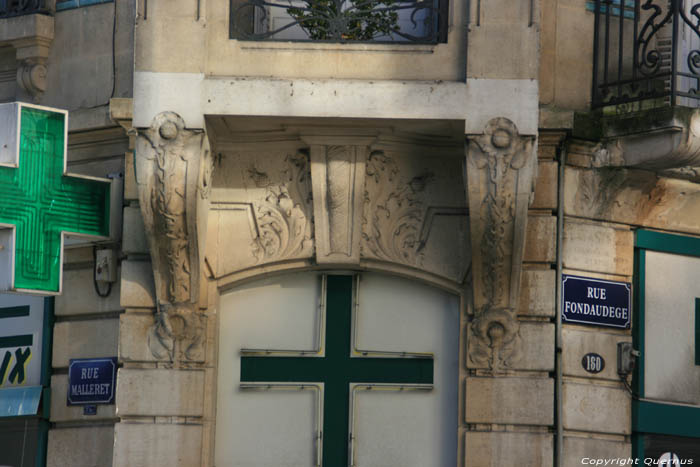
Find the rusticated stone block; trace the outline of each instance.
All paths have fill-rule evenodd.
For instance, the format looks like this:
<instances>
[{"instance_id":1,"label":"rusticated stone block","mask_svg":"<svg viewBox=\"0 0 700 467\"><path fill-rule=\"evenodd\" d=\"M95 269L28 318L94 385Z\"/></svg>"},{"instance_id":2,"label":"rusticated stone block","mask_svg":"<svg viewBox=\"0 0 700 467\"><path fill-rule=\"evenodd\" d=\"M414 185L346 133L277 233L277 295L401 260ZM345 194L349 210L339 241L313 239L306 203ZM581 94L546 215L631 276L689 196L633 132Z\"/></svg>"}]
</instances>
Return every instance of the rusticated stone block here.
<instances>
[{"instance_id":1,"label":"rusticated stone block","mask_svg":"<svg viewBox=\"0 0 700 467\"><path fill-rule=\"evenodd\" d=\"M77 467L108 466L112 465L114 438L114 426L90 426L75 428L54 428L49 431L47 454L47 467L60 467L73 466Z\"/></svg>"},{"instance_id":2,"label":"rusticated stone block","mask_svg":"<svg viewBox=\"0 0 700 467\"><path fill-rule=\"evenodd\" d=\"M71 358L88 358L111 357L117 355L119 319L98 319L96 320L74 321L66 321L57 323L54 328L52 367L67 367Z\"/></svg>"},{"instance_id":3,"label":"rusticated stone block","mask_svg":"<svg viewBox=\"0 0 700 467\"><path fill-rule=\"evenodd\" d=\"M529 215L528 218L526 240L524 255L523 260L527 262L543 262L552 263L556 261L556 216Z\"/></svg>"},{"instance_id":4,"label":"rusticated stone block","mask_svg":"<svg viewBox=\"0 0 700 467\"><path fill-rule=\"evenodd\" d=\"M570 328L565 325L562 334L563 345L562 366L564 375L613 380L618 381L617 366L617 343L625 341L631 342L631 336L602 332L598 329L591 331L586 331ZM600 373L592 374L583 369L582 360L584 355L592 352L601 355L605 362L604 368Z\"/></svg>"},{"instance_id":5,"label":"rusticated stone block","mask_svg":"<svg viewBox=\"0 0 700 467\"><path fill-rule=\"evenodd\" d=\"M535 466L542 467L551 466L553 461L553 435L544 433L481 432L467 432L465 436L465 458L464 463L465 467L491 467L514 466Z\"/></svg>"},{"instance_id":6,"label":"rusticated stone block","mask_svg":"<svg viewBox=\"0 0 700 467\"><path fill-rule=\"evenodd\" d=\"M144 224L141 212L138 206L134 207L126 206L123 211L123 236L122 249L124 253L129 254L134 253L149 254L148 242L146 237Z\"/></svg>"},{"instance_id":7,"label":"rusticated stone block","mask_svg":"<svg viewBox=\"0 0 700 467\"><path fill-rule=\"evenodd\" d=\"M204 379L204 371L200 370L168 369L129 369L121 368L118 372L116 397L117 413L120 416L136 415L141 416L202 416Z\"/></svg>"},{"instance_id":8,"label":"rusticated stone block","mask_svg":"<svg viewBox=\"0 0 700 467\"><path fill-rule=\"evenodd\" d=\"M579 467L588 463L592 459L626 459L630 457L631 449L631 444L624 442L600 439L565 436L563 450L564 456L563 463L564 467Z\"/></svg>"},{"instance_id":9,"label":"rusticated stone block","mask_svg":"<svg viewBox=\"0 0 700 467\"><path fill-rule=\"evenodd\" d=\"M120 310L121 306L119 301L120 293L120 285L119 281L112 284L112 289L107 297L102 297L98 296L94 288L93 280L94 276L94 269L92 267L88 268L73 270L64 270L63 275L63 287L64 293L55 298L54 312L56 316L61 316L116 312ZM92 254L90 253L90 261L92 261ZM103 291L106 291L105 286L102 286ZM67 294L65 291L71 291Z\"/></svg>"},{"instance_id":10,"label":"rusticated stone block","mask_svg":"<svg viewBox=\"0 0 700 467\"><path fill-rule=\"evenodd\" d=\"M119 423L115 426L113 467L191 467L201 465L200 461L202 445L202 425ZM167 392L167 387L162 389Z\"/></svg>"},{"instance_id":11,"label":"rusticated stone block","mask_svg":"<svg viewBox=\"0 0 700 467\"><path fill-rule=\"evenodd\" d=\"M468 377L466 385L466 423L549 425L553 424L553 412L552 405L554 390L553 380L549 378L488 377Z\"/></svg>"},{"instance_id":12,"label":"rusticated stone block","mask_svg":"<svg viewBox=\"0 0 700 467\"><path fill-rule=\"evenodd\" d=\"M120 315L119 330L119 360L128 362L139 361L149 362L158 360L153 355L148 346L149 331L154 323L154 317L152 313L133 313L127 312Z\"/></svg>"},{"instance_id":13,"label":"rusticated stone block","mask_svg":"<svg viewBox=\"0 0 700 467\"><path fill-rule=\"evenodd\" d=\"M581 431L626 434L631 433L631 396L625 389L600 385L564 382L563 387L563 424L565 429Z\"/></svg>"},{"instance_id":14,"label":"rusticated stone block","mask_svg":"<svg viewBox=\"0 0 700 467\"><path fill-rule=\"evenodd\" d=\"M557 206L558 167L558 163L554 161L539 161L538 166L538 174L535 187L535 194L531 209L549 209L554 210Z\"/></svg>"},{"instance_id":15,"label":"rusticated stone block","mask_svg":"<svg viewBox=\"0 0 700 467\"><path fill-rule=\"evenodd\" d=\"M627 276L632 275L633 269L634 236L631 230L616 228L604 225L579 222L572 220L567 220L564 225L563 244L563 264L565 268Z\"/></svg>"},{"instance_id":16,"label":"rusticated stone block","mask_svg":"<svg viewBox=\"0 0 700 467\"><path fill-rule=\"evenodd\" d=\"M142 307L146 307L150 308L155 307L155 288L152 268L150 262L132 261L127 260L122 262L121 288L120 301L122 307L127 308L131 307L135 308Z\"/></svg>"},{"instance_id":17,"label":"rusticated stone block","mask_svg":"<svg viewBox=\"0 0 700 467\"><path fill-rule=\"evenodd\" d=\"M526 269L522 271L520 298L518 306L518 315L551 317L555 315L556 271L552 269L530 270Z\"/></svg>"}]
</instances>

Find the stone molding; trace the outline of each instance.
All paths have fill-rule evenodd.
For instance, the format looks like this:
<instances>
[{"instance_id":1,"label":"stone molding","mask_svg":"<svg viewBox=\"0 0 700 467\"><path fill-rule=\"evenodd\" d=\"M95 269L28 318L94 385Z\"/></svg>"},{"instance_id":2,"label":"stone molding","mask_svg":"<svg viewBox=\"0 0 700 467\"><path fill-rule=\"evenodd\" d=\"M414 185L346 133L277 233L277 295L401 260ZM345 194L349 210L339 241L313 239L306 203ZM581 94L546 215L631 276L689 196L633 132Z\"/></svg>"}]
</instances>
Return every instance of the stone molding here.
<instances>
[{"instance_id":1,"label":"stone molding","mask_svg":"<svg viewBox=\"0 0 700 467\"><path fill-rule=\"evenodd\" d=\"M591 149L591 166L596 167L620 166L641 168L659 171L690 167L700 167L700 111L696 109L679 108L659 109L653 120L639 116L631 130L626 123L631 118L620 118L619 122L611 123L612 128L599 144Z\"/></svg>"},{"instance_id":2,"label":"stone molding","mask_svg":"<svg viewBox=\"0 0 700 467\"><path fill-rule=\"evenodd\" d=\"M516 315L520 290L520 281L526 234L528 208L533 199L537 167L536 143L534 137L520 135L514 124L506 118L496 118L489 121L482 135L468 135L466 139L467 185L471 232L474 317L469 329L468 363L470 367L485 368L496 371L508 369L516 363L521 354L519 323Z\"/></svg>"},{"instance_id":3,"label":"stone molding","mask_svg":"<svg viewBox=\"0 0 700 467\"><path fill-rule=\"evenodd\" d=\"M148 240L154 275L157 307L155 321L149 333L149 347L154 356L159 359L204 361L205 315L198 311L201 260L204 256L208 207L213 164L208 141L203 131L186 129L183 119L173 112L163 112L155 117L150 128L138 131L135 155L135 171L141 211Z\"/></svg>"}]
</instances>

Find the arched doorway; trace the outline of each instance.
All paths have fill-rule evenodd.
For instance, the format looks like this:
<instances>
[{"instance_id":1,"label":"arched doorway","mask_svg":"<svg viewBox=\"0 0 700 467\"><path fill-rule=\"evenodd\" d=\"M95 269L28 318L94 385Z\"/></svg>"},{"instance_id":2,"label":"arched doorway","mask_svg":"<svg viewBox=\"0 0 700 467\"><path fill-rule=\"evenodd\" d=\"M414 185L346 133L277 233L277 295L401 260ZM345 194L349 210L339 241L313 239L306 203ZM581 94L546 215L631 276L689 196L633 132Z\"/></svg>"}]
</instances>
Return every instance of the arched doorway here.
<instances>
[{"instance_id":1,"label":"arched doorway","mask_svg":"<svg viewBox=\"0 0 700 467\"><path fill-rule=\"evenodd\" d=\"M262 279L221 294L219 310L219 351L215 466L342 466L453 466L457 464L459 309L459 297L414 281L375 273L349 274L307 272Z\"/></svg>"}]
</instances>

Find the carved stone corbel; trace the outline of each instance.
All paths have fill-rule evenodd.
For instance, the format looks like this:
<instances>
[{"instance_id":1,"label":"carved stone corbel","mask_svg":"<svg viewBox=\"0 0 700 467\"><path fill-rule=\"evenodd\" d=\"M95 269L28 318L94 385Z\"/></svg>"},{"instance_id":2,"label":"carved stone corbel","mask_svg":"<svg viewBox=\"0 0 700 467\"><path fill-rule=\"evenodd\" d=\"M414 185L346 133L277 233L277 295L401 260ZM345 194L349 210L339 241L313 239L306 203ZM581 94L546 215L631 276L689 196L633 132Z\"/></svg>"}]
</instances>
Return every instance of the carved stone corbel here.
<instances>
[{"instance_id":1,"label":"carved stone corbel","mask_svg":"<svg viewBox=\"0 0 700 467\"><path fill-rule=\"evenodd\" d=\"M204 258L204 242L206 235L206 217L208 212L212 162L208 141L203 130L187 130L181 116L171 112L163 112L155 117L150 128L140 131L136 142L135 169L140 205L149 244L156 288L157 308L155 322L149 333L149 346L155 358L202 361L204 356L205 315L198 311L200 272L200 260Z\"/></svg>"},{"instance_id":2,"label":"carved stone corbel","mask_svg":"<svg viewBox=\"0 0 700 467\"><path fill-rule=\"evenodd\" d=\"M506 118L496 118L489 121L482 135L467 136L466 145L467 168L466 173L471 232L474 314L469 337L469 366L494 370L502 370L512 366L519 358L519 324L516 315L526 231L528 205L532 198L537 165L535 137L520 136L514 124Z\"/></svg>"},{"instance_id":3,"label":"carved stone corbel","mask_svg":"<svg viewBox=\"0 0 700 467\"><path fill-rule=\"evenodd\" d=\"M17 83L23 90L32 96L36 103L40 100L47 87L47 68L45 64L45 59L41 58L23 60L18 66L17 71Z\"/></svg>"}]
</instances>

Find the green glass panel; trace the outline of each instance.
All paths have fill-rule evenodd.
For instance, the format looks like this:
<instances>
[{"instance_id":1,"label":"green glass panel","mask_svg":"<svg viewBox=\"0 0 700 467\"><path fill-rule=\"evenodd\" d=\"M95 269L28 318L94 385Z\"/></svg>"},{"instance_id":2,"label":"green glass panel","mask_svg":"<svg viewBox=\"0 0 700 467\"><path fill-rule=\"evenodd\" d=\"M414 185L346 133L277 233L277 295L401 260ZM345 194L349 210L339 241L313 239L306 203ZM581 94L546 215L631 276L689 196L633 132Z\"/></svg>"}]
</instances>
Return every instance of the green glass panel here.
<instances>
[{"instance_id":1,"label":"green glass panel","mask_svg":"<svg viewBox=\"0 0 700 467\"><path fill-rule=\"evenodd\" d=\"M22 106L20 115L21 123L19 168L0 167L0 223L15 225L16 231L14 288L54 292L59 290L61 247L61 232L99 236L109 236L109 218L110 184L106 182L63 175L64 158L65 114Z\"/></svg>"},{"instance_id":2,"label":"green glass panel","mask_svg":"<svg viewBox=\"0 0 700 467\"><path fill-rule=\"evenodd\" d=\"M349 387L354 383L433 384L433 358L354 358L350 357L351 339L353 286L352 276L332 276L327 277L326 334L326 357L283 357L251 356L241 357L241 382L324 382L323 435L323 467L344 467L348 465L349 415Z\"/></svg>"}]
</instances>

